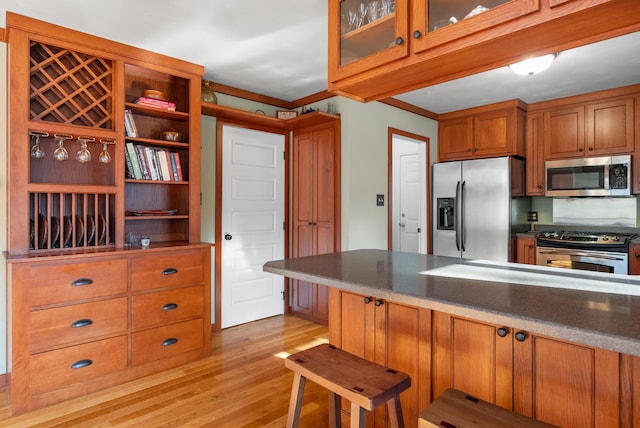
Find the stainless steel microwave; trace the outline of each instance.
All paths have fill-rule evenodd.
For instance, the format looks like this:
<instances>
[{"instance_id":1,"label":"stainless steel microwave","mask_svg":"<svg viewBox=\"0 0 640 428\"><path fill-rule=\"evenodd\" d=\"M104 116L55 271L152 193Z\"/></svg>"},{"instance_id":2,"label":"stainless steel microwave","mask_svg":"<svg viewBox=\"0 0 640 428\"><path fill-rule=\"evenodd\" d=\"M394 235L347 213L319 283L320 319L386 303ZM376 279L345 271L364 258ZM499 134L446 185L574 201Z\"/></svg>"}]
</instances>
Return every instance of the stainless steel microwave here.
<instances>
[{"instance_id":1,"label":"stainless steel microwave","mask_svg":"<svg viewBox=\"0 0 640 428\"><path fill-rule=\"evenodd\" d=\"M545 196L556 197L567 197L576 196L580 197L599 196L627 196L631 194L631 156L626 154L621 156L591 157L574 159L545 161Z\"/></svg>"}]
</instances>

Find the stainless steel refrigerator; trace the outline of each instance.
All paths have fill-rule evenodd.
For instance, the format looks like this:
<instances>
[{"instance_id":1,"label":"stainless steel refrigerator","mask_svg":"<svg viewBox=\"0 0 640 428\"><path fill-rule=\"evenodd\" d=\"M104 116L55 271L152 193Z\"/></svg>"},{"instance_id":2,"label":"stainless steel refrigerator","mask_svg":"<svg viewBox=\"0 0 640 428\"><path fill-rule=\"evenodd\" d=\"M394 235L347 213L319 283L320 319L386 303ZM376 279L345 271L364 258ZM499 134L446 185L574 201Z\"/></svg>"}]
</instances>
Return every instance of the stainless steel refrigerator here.
<instances>
[{"instance_id":1,"label":"stainless steel refrigerator","mask_svg":"<svg viewBox=\"0 0 640 428\"><path fill-rule=\"evenodd\" d=\"M524 162L518 159L509 157L438 163L433 165L433 253L436 255L497 261L513 261L512 234L513 227L521 222L526 224L526 215L529 208L529 198L516 198L516 193L521 196L524 192Z\"/></svg>"}]
</instances>

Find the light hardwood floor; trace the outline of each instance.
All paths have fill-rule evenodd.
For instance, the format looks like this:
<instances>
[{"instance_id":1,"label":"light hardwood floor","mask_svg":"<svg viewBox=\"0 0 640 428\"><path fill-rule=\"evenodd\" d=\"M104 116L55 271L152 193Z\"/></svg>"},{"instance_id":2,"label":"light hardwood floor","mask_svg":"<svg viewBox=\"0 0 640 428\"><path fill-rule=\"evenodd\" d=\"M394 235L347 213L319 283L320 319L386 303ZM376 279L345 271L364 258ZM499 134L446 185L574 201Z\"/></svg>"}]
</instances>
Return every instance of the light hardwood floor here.
<instances>
[{"instance_id":1,"label":"light hardwood floor","mask_svg":"<svg viewBox=\"0 0 640 428\"><path fill-rule=\"evenodd\" d=\"M326 341L328 334L326 327L289 315L284 315L231 328L213 334L211 357L151 376L62 403L14 417L9 416L7 388L0 390L0 426L21 427L213 427L219 428L262 427L285 427L293 373L284 367L284 356ZM326 390L307 381L301 418L301 427L326 427L328 423L328 402Z\"/></svg>"}]
</instances>

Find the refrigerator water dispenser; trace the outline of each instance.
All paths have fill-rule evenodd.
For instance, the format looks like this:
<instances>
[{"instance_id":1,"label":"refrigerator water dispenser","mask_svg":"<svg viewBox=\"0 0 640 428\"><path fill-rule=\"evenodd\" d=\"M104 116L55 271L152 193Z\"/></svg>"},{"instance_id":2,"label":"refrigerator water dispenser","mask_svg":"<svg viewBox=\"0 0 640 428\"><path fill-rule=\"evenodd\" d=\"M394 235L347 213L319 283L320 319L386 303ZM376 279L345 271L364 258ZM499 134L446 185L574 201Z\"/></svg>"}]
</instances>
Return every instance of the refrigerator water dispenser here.
<instances>
[{"instance_id":1,"label":"refrigerator water dispenser","mask_svg":"<svg viewBox=\"0 0 640 428\"><path fill-rule=\"evenodd\" d=\"M455 227L454 221L455 215L454 217L455 198L437 198L437 229L442 230L453 230Z\"/></svg>"}]
</instances>

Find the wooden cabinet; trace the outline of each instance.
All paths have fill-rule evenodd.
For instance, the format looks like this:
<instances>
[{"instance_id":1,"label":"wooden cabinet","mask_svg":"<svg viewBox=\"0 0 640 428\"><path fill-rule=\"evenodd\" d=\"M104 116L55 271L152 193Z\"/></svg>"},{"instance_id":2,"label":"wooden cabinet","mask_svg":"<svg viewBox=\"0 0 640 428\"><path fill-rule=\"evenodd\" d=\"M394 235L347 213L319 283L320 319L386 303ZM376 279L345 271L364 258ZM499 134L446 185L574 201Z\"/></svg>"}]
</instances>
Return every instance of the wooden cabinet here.
<instances>
[{"instance_id":1,"label":"wooden cabinet","mask_svg":"<svg viewBox=\"0 0 640 428\"><path fill-rule=\"evenodd\" d=\"M632 158L632 171L633 177L632 192L636 194L640 193L640 95L635 96L635 133L634 137L635 147Z\"/></svg>"},{"instance_id":2,"label":"wooden cabinet","mask_svg":"<svg viewBox=\"0 0 640 428\"><path fill-rule=\"evenodd\" d=\"M544 112L545 156L546 160L589 156L600 156L630 153L634 151L634 98L626 97L617 99L605 100L581 105L562 107Z\"/></svg>"},{"instance_id":3,"label":"wooden cabinet","mask_svg":"<svg viewBox=\"0 0 640 428\"><path fill-rule=\"evenodd\" d=\"M472 109L449 113L440 116L438 149L439 153L439 161L519 155L524 157L525 153L525 105L518 100L514 100Z\"/></svg>"},{"instance_id":4,"label":"wooden cabinet","mask_svg":"<svg viewBox=\"0 0 640 428\"><path fill-rule=\"evenodd\" d=\"M543 196L545 192L544 145L544 120L542 112L527 113L526 132L526 196Z\"/></svg>"},{"instance_id":5,"label":"wooden cabinet","mask_svg":"<svg viewBox=\"0 0 640 428\"><path fill-rule=\"evenodd\" d=\"M619 353L554 339L507 327L467 319L433 311L432 370L433 393L435 399L448 387L459 388L484 400L536 419L561 426L589 426L598 427L619 426L620 395L619 390Z\"/></svg>"},{"instance_id":6,"label":"wooden cabinet","mask_svg":"<svg viewBox=\"0 0 640 428\"><path fill-rule=\"evenodd\" d=\"M536 265L536 239L533 237L523 237L519 236L516 240L516 259L517 263Z\"/></svg>"},{"instance_id":7,"label":"wooden cabinet","mask_svg":"<svg viewBox=\"0 0 640 428\"><path fill-rule=\"evenodd\" d=\"M210 354L210 245L200 243L200 90L203 67L7 12L9 55L9 107L13 119L9 124L8 164L12 179L9 190L7 303L11 411L17 414L163 370ZM182 179L162 181L128 177L125 143L179 154ZM145 106L138 102L146 89L160 90L176 109ZM136 138L125 132L125 109L131 110L138 132ZM162 140L161 133L171 128L183 134L180 142ZM133 237L150 236L151 248L143 250Z\"/></svg>"},{"instance_id":8,"label":"wooden cabinet","mask_svg":"<svg viewBox=\"0 0 640 428\"><path fill-rule=\"evenodd\" d=\"M631 243L629 246L629 260L628 273L631 275L640 275L640 244L636 243Z\"/></svg>"},{"instance_id":9,"label":"wooden cabinet","mask_svg":"<svg viewBox=\"0 0 640 428\"><path fill-rule=\"evenodd\" d=\"M10 203L8 247L11 254L18 254L123 248L130 240L130 234L150 237L153 245L200 242L200 92L202 67L10 13L7 18L10 65L9 106L13 119L9 125L12 184L7 192ZM130 142L141 148L150 148L178 154L183 179L162 181L127 178L125 142ZM175 110L143 105L137 102L147 89L161 91L166 99L175 105ZM130 137L125 132L125 109L132 110L139 137ZM181 132L182 141L163 141L160 134L169 128ZM77 156L85 146L90 156L88 161ZM38 146L42 156L32 154L30 148ZM64 151L68 154L66 159L58 155Z\"/></svg>"},{"instance_id":10,"label":"wooden cabinet","mask_svg":"<svg viewBox=\"0 0 640 428\"><path fill-rule=\"evenodd\" d=\"M315 255L333 252L339 250L339 210L340 162L339 121L330 124L300 129L293 132L292 165L292 256L297 257ZM299 280L291 280L291 309L293 313L325 323L328 319L328 290L326 286Z\"/></svg>"},{"instance_id":11,"label":"wooden cabinet","mask_svg":"<svg viewBox=\"0 0 640 428\"><path fill-rule=\"evenodd\" d=\"M11 328L9 346L12 361L10 391L12 413L17 414L163 370L210 354L210 253L208 245L202 245L173 249L130 250L104 255L95 254L70 257L38 258L13 258L9 260L10 289L9 312ZM181 269L194 263L199 267L200 275L181 274ZM156 277L136 275L137 265L154 271ZM45 286L44 276L55 271L52 286ZM164 276L179 278L166 283L160 280ZM135 287L142 282L146 283L145 287Z\"/></svg>"},{"instance_id":12,"label":"wooden cabinet","mask_svg":"<svg viewBox=\"0 0 640 428\"><path fill-rule=\"evenodd\" d=\"M404 420L407 427L416 427L419 412L429 404L430 398L429 376L430 372L430 352L429 339L431 311L388 301L371 296L366 296L330 288L330 304L332 316L329 325L330 342L344 350L371 361L405 372L411 376L411 388L401 394L401 400ZM375 411L375 426L386 426L387 422L386 411L383 407Z\"/></svg>"},{"instance_id":13,"label":"wooden cabinet","mask_svg":"<svg viewBox=\"0 0 640 428\"><path fill-rule=\"evenodd\" d=\"M640 5L632 0L598 0L589 2L559 1L544 2L525 0L487 0L481 5L489 10L478 9L478 3L471 0L453 1L441 0L395 0L395 7L381 16L370 17L360 11L360 2L349 0L331 0L329 4L329 79L328 90L345 96L364 101L378 100L404 92L508 65L535 54L556 52L609 38L611 33L620 34L635 31L639 22ZM365 13L368 5L378 3L364 2ZM382 4L394 4L385 0ZM602 16L608 16L603 23Z\"/></svg>"}]
</instances>

